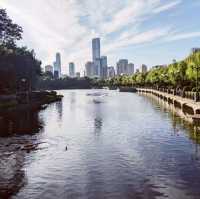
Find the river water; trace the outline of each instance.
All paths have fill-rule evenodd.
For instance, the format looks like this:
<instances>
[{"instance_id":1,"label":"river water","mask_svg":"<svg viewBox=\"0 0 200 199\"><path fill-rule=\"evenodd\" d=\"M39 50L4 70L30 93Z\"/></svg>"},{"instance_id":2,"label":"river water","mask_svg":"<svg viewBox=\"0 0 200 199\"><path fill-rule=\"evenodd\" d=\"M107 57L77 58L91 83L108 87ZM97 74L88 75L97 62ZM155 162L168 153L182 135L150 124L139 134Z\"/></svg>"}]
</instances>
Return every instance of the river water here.
<instances>
[{"instance_id":1,"label":"river water","mask_svg":"<svg viewBox=\"0 0 200 199\"><path fill-rule=\"evenodd\" d=\"M64 95L63 101L52 104L38 113L18 113L13 116L0 117L0 198L29 199L116 199L152 199L157 198L188 199L200 199L200 148L199 144L200 136L194 127L189 125L164 107L159 101L152 98L131 93L121 93L117 91L99 90L68 90L59 92Z\"/></svg>"}]
</instances>

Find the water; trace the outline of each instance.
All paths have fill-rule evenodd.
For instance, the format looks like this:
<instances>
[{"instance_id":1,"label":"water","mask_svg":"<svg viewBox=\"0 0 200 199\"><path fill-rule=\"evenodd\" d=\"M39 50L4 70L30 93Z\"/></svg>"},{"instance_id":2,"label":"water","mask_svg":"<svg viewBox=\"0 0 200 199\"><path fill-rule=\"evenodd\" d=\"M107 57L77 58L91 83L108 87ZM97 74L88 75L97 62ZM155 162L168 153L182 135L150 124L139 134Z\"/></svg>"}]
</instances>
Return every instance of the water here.
<instances>
[{"instance_id":1,"label":"water","mask_svg":"<svg viewBox=\"0 0 200 199\"><path fill-rule=\"evenodd\" d=\"M29 199L52 199L56 198L83 199L138 199L142 198L149 199L159 198L184 199L200 199L200 151L199 144L200 137L195 128L189 125L170 112L160 103L153 99L130 93L120 93L116 91L96 90L71 90L69 91L60 91L64 96L63 101L52 104L45 110L38 113L17 114L14 118L6 117L1 118L0 159L0 198ZM26 148L32 144L36 144L36 147L30 150ZM9 137L4 136L9 130Z\"/></svg>"}]
</instances>

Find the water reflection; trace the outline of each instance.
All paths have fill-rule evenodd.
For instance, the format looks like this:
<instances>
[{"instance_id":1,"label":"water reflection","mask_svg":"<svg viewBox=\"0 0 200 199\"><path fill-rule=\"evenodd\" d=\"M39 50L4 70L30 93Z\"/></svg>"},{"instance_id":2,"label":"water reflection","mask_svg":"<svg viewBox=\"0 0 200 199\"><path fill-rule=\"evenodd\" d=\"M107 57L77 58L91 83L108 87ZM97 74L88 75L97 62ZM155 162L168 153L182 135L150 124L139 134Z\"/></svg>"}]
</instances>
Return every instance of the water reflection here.
<instances>
[{"instance_id":1,"label":"water reflection","mask_svg":"<svg viewBox=\"0 0 200 199\"><path fill-rule=\"evenodd\" d=\"M24 154L16 153L15 152L11 153L7 152L7 154L2 154L2 151L0 151L1 152L0 161L0 198L5 199L9 198L14 195L27 183L27 179L25 175L25 171L22 169L24 164Z\"/></svg>"},{"instance_id":2,"label":"water reflection","mask_svg":"<svg viewBox=\"0 0 200 199\"><path fill-rule=\"evenodd\" d=\"M103 123L102 114L102 110L101 103L94 103L94 131L95 135L100 135L102 128Z\"/></svg>"},{"instance_id":3,"label":"water reflection","mask_svg":"<svg viewBox=\"0 0 200 199\"><path fill-rule=\"evenodd\" d=\"M96 117L94 120L94 131L96 135L99 135L101 131L102 127L103 121L101 117Z\"/></svg>"},{"instance_id":4,"label":"water reflection","mask_svg":"<svg viewBox=\"0 0 200 199\"><path fill-rule=\"evenodd\" d=\"M43 125L41 120L39 119L38 112L26 111L17 111L15 112L7 113L3 115L0 115L0 137L6 136L10 136L14 134L33 134L39 132Z\"/></svg>"},{"instance_id":5,"label":"water reflection","mask_svg":"<svg viewBox=\"0 0 200 199\"><path fill-rule=\"evenodd\" d=\"M177 114L177 113L179 110L172 105L171 105L167 102L163 101L163 100L156 97L152 95L144 95L150 99L151 103L153 103L155 107L161 110L166 113L171 120L173 129L173 136L181 136L181 133L183 133L183 131L189 136L187 137L193 141L193 145L190 147L193 147L193 150L191 156L191 160L195 161L198 165L200 158L200 126L193 125L190 123L186 121Z\"/></svg>"},{"instance_id":6,"label":"water reflection","mask_svg":"<svg viewBox=\"0 0 200 199\"><path fill-rule=\"evenodd\" d=\"M102 100L92 94L87 95L88 91L61 91L64 96L62 103L57 103L49 107L44 111L39 113L38 122L40 124L42 117L44 127L40 133L34 134L14 135L10 137L0 139L0 160L5 160L1 162L0 171L0 198L5 198L5 194L17 199L31 198L29 199L42 198L70 198L91 199L95 198L124 199L130 199L135 198L139 199L176 198L186 199L190 198L199 199L200 193L200 178L199 129L185 122L172 111L167 108L164 103L148 98L134 94L113 92L108 92L108 95ZM42 143L47 142L47 147L44 149L40 147L42 144L37 145L37 150L31 151L21 150L24 146L36 143ZM9 171L5 169L11 164ZM68 150L64 150L67 144ZM11 163L13 159L17 161Z\"/></svg>"},{"instance_id":7,"label":"water reflection","mask_svg":"<svg viewBox=\"0 0 200 199\"><path fill-rule=\"evenodd\" d=\"M163 113L167 113L169 118L170 118L172 123L173 129L173 133L178 136L180 132L184 130L188 135L190 139L194 140L196 143L200 144L200 126L198 125L193 125L182 118L178 115L180 109L177 108L172 105L174 104L171 104L159 98L152 95L146 94L141 94L144 95L149 99L156 109L160 109Z\"/></svg>"},{"instance_id":8,"label":"water reflection","mask_svg":"<svg viewBox=\"0 0 200 199\"><path fill-rule=\"evenodd\" d=\"M7 113L0 116L0 198L5 199L9 198L17 193L21 188L27 184L27 180L24 169L23 170L26 154L30 152L32 148L36 149L36 145L39 141L39 136L35 135L41 131L43 127L43 122L39 116L38 112L24 111L19 111L15 112Z\"/></svg>"},{"instance_id":9,"label":"water reflection","mask_svg":"<svg viewBox=\"0 0 200 199\"><path fill-rule=\"evenodd\" d=\"M59 101L55 103L57 112L58 112L59 121L62 121L63 111L63 102L61 101Z\"/></svg>"}]
</instances>

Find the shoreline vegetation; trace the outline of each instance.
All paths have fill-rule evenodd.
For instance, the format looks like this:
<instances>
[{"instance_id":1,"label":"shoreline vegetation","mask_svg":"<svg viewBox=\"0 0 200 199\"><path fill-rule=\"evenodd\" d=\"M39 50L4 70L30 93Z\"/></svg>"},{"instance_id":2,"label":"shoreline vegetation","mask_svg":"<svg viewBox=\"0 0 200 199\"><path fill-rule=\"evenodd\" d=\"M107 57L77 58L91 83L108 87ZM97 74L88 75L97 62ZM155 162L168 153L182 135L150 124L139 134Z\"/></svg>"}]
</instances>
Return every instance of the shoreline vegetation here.
<instances>
[{"instance_id":1,"label":"shoreline vegetation","mask_svg":"<svg viewBox=\"0 0 200 199\"><path fill-rule=\"evenodd\" d=\"M20 97L20 95L1 95L0 98L0 115L5 113L6 112L19 111L26 110L35 111L40 110L46 108L46 104L47 105L54 102L62 100L63 95L58 95L56 91L34 91L30 93L22 93Z\"/></svg>"},{"instance_id":2,"label":"shoreline vegetation","mask_svg":"<svg viewBox=\"0 0 200 199\"><path fill-rule=\"evenodd\" d=\"M1 23L0 30L0 114L7 111L28 110L35 110L43 108L47 104L52 102L59 101L63 98L54 91L49 92L47 91L37 91L37 85L38 79L42 78L41 61L37 59L34 50L30 50L26 47L18 47L16 43L22 39L22 35L23 31L21 27L12 21L7 14L5 9L0 9L0 19Z\"/></svg>"},{"instance_id":3,"label":"shoreline vegetation","mask_svg":"<svg viewBox=\"0 0 200 199\"><path fill-rule=\"evenodd\" d=\"M195 92L199 93L200 91L199 77L200 73L200 50L194 51L187 57L184 60L180 61L173 60L173 63L168 65L169 66L161 65L155 66L151 68L148 72L144 73L138 72L132 75L125 75L117 76L111 79L110 79L100 83L104 85L102 86L107 86L112 88L121 87L153 87L157 89L163 88L164 89L171 89L178 90Z\"/></svg>"}]
</instances>

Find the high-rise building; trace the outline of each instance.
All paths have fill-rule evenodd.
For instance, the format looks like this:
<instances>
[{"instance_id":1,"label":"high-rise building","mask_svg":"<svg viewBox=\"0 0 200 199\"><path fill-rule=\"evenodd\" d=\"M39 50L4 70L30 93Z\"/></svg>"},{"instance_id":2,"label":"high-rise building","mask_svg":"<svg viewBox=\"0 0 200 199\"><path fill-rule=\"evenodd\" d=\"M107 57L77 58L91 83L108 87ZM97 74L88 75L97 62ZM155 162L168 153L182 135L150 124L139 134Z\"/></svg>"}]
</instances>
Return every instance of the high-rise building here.
<instances>
[{"instance_id":1,"label":"high-rise building","mask_svg":"<svg viewBox=\"0 0 200 199\"><path fill-rule=\"evenodd\" d=\"M75 77L75 65L72 61L70 64L69 62L69 76L71 77Z\"/></svg>"},{"instance_id":2,"label":"high-rise building","mask_svg":"<svg viewBox=\"0 0 200 199\"><path fill-rule=\"evenodd\" d=\"M96 77L101 78L102 74L101 76L102 72L101 61L101 59L96 59L94 63L93 61L94 65L94 77Z\"/></svg>"},{"instance_id":3,"label":"high-rise building","mask_svg":"<svg viewBox=\"0 0 200 199\"><path fill-rule=\"evenodd\" d=\"M95 38L93 39L92 40L92 49L93 63L96 59L100 59L100 38Z\"/></svg>"},{"instance_id":4,"label":"high-rise building","mask_svg":"<svg viewBox=\"0 0 200 199\"><path fill-rule=\"evenodd\" d=\"M130 75L134 74L134 64L133 63L129 63L128 66L128 74Z\"/></svg>"},{"instance_id":5,"label":"high-rise building","mask_svg":"<svg viewBox=\"0 0 200 199\"><path fill-rule=\"evenodd\" d=\"M56 63L59 74L59 78L61 75L61 57L60 53L56 53Z\"/></svg>"},{"instance_id":6,"label":"high-rise building","mask_svg":"<svg viewBox=\"0 0 200 199\"><path fill-rule=\"evenodd\" d=\"M76 72L76 78L80 78L80 72Z\"/></svg>"},{"instance_id":7,"label":"high-rise building","mask_svg":"<svg viewBox=\"0 0 200 199\"><path fill-rule=\"evenodd\" d=\"M45 68L45 72L51 72L53 75L53 66L49 65L46 65Z\"/></svg>"},{"instance_id":8,"label":"high-rise building","mask_svg":"<svg viewBox=\"0 0 200 199\"><path fill-rule=\"evenodd\" d=\"M104 79L108 78L107 77L107 56L101 56L101 69L102 69L101 73L101 77Z\"/></svg>"},{"instance_id":9,"label":"high-rise building","mask_svg":"<svg viewBox=\"0 0 200 199\"><path fill-rule=\"evenodd\" d=\"M57 79L59 78L59 72L55 70L54 71L54 78Z\"/></svg>"},{"instance_id":10,"label":"high-rise building","mask_svg":"<svg viewBox=\"0 0 200 199\"><path fill-rule=\"evenodd\" d=\"M62 77L61 76L61 57L60 53L56 53L56 60L57 61L53 62L54 72L57 71L58 73L58 78Z\"/></svg>"},{"instance_id":11,"label":"high-rise building","mask_svg":"<svg viewBox=\"0 0 200 199\"><path fill-rule=\"evenodd\" d=\"M94 73L94 75L98 77L99 77L103 76L100 74L102 73L101 60L100 55L101 57L100 48L100 38L96 38L92 39L92 56L95 70L94 68L95 75Z\"/></svg>"},{"instance_id":12,"label":"high-rise building","mask_svg":"<svg viewBox=\"0 0 200 199\"><path fill-rule=\"evenodd\" d=\"M109 78L113 78L115 75L115 70L113 66L109 66L107 69L107 77Z\"/></svg>"},{"instance_id":13,"label":"high-rise building","mask_svg":"<svg viewBox=\"0 0 200 199\"><path fill-rule=\"evenodd\" d=\"M117 75L128 74L128 60L126 59L120 59L117 63Z\"/></svg>"},{"instance_id":14,"label":"high-rise building","mask_svg":"<svg viewBox=\"0 0 200 199\"><path fill-rule=\"evenodd\" d=\"M147 66L144 64L142 64L140 70L141 73L146 73L147 71Z\"/></svg>"},{"instance_id":15,"label":"high-rise building","mask_svg":"<svg viewBox=\"0 0 200 199\"><path fill-rule=\"evenodd\" d=\"M59 78L59 74L56 61L54 62L53 63L53 70L54 78L57 79Z\"/></svg>"},{"instance_id":16,"label":"high-rise building","mask_svg":"<svg viewBox=\"0 0 200 199\"><path fill-rule=\"evenodd\" d=\"M95 67L94 69L94 63L90 61L88 61L85 65L85 76L88 77L92 78L93 77L95 73L94 71Z\"/></svg>"}]
</instances>

